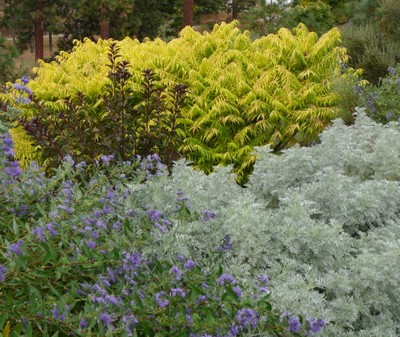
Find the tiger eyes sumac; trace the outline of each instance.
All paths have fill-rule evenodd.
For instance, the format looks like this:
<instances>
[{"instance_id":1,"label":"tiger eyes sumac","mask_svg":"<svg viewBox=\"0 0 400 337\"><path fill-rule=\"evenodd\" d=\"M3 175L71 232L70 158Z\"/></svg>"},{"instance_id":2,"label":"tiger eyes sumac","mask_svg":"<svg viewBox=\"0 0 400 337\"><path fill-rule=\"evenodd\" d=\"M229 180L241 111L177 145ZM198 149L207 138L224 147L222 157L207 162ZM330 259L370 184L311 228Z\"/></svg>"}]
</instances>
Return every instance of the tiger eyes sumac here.
<instances>
[{"instance_id":1,"label":"tiger eyes sumac","mask_svg":"<svg viewBox=\"0 0 400 337\"><path fill-rule=\"evenodd\" d=\"M157 81L164 87L172 88L175 83L183 83L189 86L191 94L190 103L184 107L180 105L182 117L175 135L171 126L157 130L159 136L154 139L155 129L154 120L145 127L141 118L134 119L144 131L145 136L151 131L150 143L161 152L166 148L169 153L182 153L199 168L208 173L212 171L214 166L231 164L240 182L246 182L255 162L254 147L269 144L277 152L296 143L309 144L336 115L335 110L339 97L332 88L333 79L345 75L340 72L340 61L347 62L346 52L340 45L340 32L335 28L320 37L301 24L292 31L285 28L255 41L250 38L250 33L237 29L238 21L227 24L216 25L210 33L201 34L190 28L185 28L177 38L167 43L159 39L141 42L127 38L118 42L101 40L96 43L89 40L77 43L72 53L61 53L55 62L49 63L42 62L36 70L37 77L28 84L42 106L54 110L65 110L66 98L72 97L72 112L77 107L86 133L94 135L96 141L108 148L110 142L119 142L112 130L117 127L130 141L137 136L136 130L127 133L129 125L128 114L122 113L132 102L123 98L118 90L111 100L116 107L122 108L119 122L113 121L107 110L101 110L96 100L109 91L109 54L110 42L120 49L117 63L125 60L129 62L129 72L132 76L124 80L123 87L137 93L142 90L143 79L141 74L144 69L153 69ZM10 105L17 106L30 118L39 114L36 110L16 103L12 96L15 92L14 88L6 98ZM105 135L95 130L84 119L95 121L95 117L108 122ZM151 101L156 104L162 96L154 92ZM165 122L174 114L172 106L169 114L163 116ZM75 139L78 147L85 142ZM85 116L84 111L91 114L96 116ZM355 75L350 68L346 73ZM177 151L171 144L179 145ZM174 137L164 136L163 131ZM79 101L81 93L85 101ZM159 144L165 140L169 145ZM151 146L145 142L142 147ZM175 156L168 156L167 160Z\"/></svg>"}]
</instances>

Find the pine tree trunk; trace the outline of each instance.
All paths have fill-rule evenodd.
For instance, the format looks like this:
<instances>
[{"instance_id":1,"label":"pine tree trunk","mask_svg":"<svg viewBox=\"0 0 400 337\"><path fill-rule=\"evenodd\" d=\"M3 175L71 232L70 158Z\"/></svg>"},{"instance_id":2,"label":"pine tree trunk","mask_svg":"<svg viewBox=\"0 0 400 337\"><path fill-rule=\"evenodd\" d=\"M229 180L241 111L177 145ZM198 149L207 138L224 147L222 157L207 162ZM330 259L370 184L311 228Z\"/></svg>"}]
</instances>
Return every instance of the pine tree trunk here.
<instances>
[{"instance_id":1,"label":"pine tree trunk","mask_svg":"<svg viewBox=\"0 0 400 337\"><path fill-rule=\"evenodd\" d=\"M49 46L49 52L51 56L53 52L53 35L51 31L48 32Z\"/></svg>"},{"instance_id":2,"label":"pine tree trunk","mask_svg":"<svg viewBox=\"0 0 400 337\"><path fill-rule=\"evenodd\" d=\"M110 38L110 25L108 21L102 21L100 24L100 35L101 39L106 40Z\"/></svg>"},{"instance_id":3,"label":"pine tree trunk","mask_svg":"<svg viewBox=\"0 0 400 337\"><path fill-rule=\"evenodd\" d=\"M35 47L35 60L42 59L44 58L44 48L43 37L44 33L43 24L43 19L44 1L42 0L38 0L37 3L36 11L36 15L34 21L34 25Z\"/></svg>"},{"instance_id":4,"label":"pine tree trunk","mask_svg":"<svg viewBox=\"0 0 400 337\"><path fill-rule=\"evenodd\" d=\"M237 5L238 0L232 0L232 20L236 20L239 18L238 3Z\"/></svg>"},{"instance_id":5,"label":"pine tree trunk","mask_svg":"<svg viewBox=\"0 0 400 337\"><path fill-rule=\"evenodd\" d=\"M102 16L102 18L100 24L100 38L104 40L106 40L110 38L110 25L109 20L105 19L106 17L106 9L102 6L101 5L100 9Z\"/></svg>"},{"instance_id":6,"label":"pine tree trunk","mask_svg":"<svg viewBox=\"0 0 400 337\"><path fill-rule=\"evenodd\" d=\"M194 10L194 0L184 0L184 4L183 23L183 27L189 26L193 26Z\"/></svg>"}]
</instances>

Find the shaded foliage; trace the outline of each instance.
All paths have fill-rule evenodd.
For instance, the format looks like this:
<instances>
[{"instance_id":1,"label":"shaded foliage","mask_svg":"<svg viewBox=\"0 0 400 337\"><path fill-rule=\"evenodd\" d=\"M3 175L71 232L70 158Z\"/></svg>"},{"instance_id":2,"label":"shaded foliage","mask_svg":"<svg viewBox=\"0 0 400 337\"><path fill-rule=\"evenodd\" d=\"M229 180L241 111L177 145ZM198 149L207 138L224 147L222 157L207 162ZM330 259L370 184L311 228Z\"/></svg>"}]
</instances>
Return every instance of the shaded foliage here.
<instances>
[{"instance_id":1,"label":"shaded foliage","mask_svg":"<svg viewBox=\"0 0 400 337\"><path fill-rule=\"evenodd\" d=\"M186 86L178 84L169 89L156 85L154 72L149 69L143 72L143 78L140 91L134 92L127 83L132 76L129 70L129 62L122 59L118 53L118 47L111 43L108 55L109 65L108 80L101 95L90 96L79 91L73 96L67 96L59 98L61 103L58 109L44 104L31 92L25 103L28 109L36 111L33 117L26 114L9 114L10 118L25 130L32 141L33 146L40 148L41 155L45 160L44 165L49 168L58 166L62 159L68 155L72 157L74 161L90 164L104 156L113 156L123 161L135 159L138 155L141 159L152 154L158 154L164 163L171 167L173 160L177 160L180 156L178 147L182 141L179 134L181 111L185 104L187 90Z\"/></svg>"}]
</instances>

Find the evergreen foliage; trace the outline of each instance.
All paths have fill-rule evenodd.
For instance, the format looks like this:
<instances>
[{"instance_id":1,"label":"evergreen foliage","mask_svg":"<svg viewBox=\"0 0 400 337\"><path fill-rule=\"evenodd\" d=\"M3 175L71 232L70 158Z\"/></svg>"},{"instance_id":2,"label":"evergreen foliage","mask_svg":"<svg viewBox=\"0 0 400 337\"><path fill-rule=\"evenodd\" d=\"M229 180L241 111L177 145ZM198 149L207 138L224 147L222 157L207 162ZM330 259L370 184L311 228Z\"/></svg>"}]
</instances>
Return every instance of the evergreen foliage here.
<instances>
[{"instance_id":1,"label":"evergreen foliage","mask_svg":"<svg viewBox=\"0 0 400 337\"><path fill-rule=\"evenodd\" d=\"M349 2L349 9L351 20L354 24L358 26L362 26L368 24L368 23L377 19L377 8L379 7L380 1L378 0L354 0Z\"/></svg>"},{"instance_id":2,"label":"evergreen foliage","mask_svg":"<svg viewBox=\"0 0 400 337\"><path fill-rule=\"evenodd\" d=\"M326 32L332 28L335 23L335 19L330 7L324 0L310 1L305 0L300 2L301 3L290 9L291 10L287 13L285 23L290 27L295 26L300 22L306 25L308 29L315 32L320 35Z\"/></svg>"},{"instance_id":3,"label":"evergreen foliage","mask_svg":"<svg viewBox=\"0 0 400 337\"><path fill-rule=\"evenodd\" d=\"M400 63L395 67L389 67L387 70L387 75L379 80L381 81L376 85L369 84L364 86L355 86L359 96L367 110L369 116L374 120L385 124L391 121L399 121L400 117L399 95L400 85Z\"/></svg>"},{"instance_id":4,"label":"evergreen foliage","mask_svg":"<svg viewBox=\"0 0 400 337\"><path fill-rule=\"evenodd\" d=\"M12 79L15 73L15 59L18 55L16 48L12 46L8 48L5 43L6 42L4 37L0 35L0 86L1 86L8 81Z\"/></svg>"},{"instance_id":5,"label":"evergreen foliage","mask_svg":"<svg viewBox=\"0 0 400 337\"><path fill-rule=\"evenodd\" d=\"M315 33L310 32L301 24L292 31L283 28L276 34L252 41L247 31L243 32L236 28L237 22L216 25L211 33L201 34L188 27L183 30L180 37L167 43L158 39L142 43L127 38L117 43L122 58L130 63L129 71L132 76L126 84L134 91L140 88L140 74L143 69L152 69L162 85L170 86L178 82L189 85L192 97L190 106L182 111L186 134L180 149L198 168L210 173L215 165L233 164L235 172L239 173L239 180L244 182L254 163L255 157L252 153L254 146L269 144L277 152L296 143L309 144L317 136L335 115L335 110L339 97L332 89L332 82L341 75L340 61L347 61L345 50L340 47L340 34L338 29L333 29L319 38ZM77 43L73 53L62 53L51 63L41 62L36 71L37 77L27 85L44 107L57 111L66 97L75 97L82 92L88 101L104 93L107 76L107 52L110 41L100 41L95 43L87 39L84 43ZM35 108L30 105L19 105L26 116L36 116ZM4 97L13 105L15 90Z\"/></svg>"},{"instance_id":6,"label":"evergreen foliage","mask_svg":"<svg viewBox=\"0 0 400 337\"><path fill-rule=\"evenodd\" d=\"M372 21L367 24L358 26L351 24L342 28L343 40L343 44L347 49L350 57L349 64L350 66L364 69L363 77L370 82L377 85L380 78L385 76L387 71L388 67L393 67L396 63L400 61L400 40L393 39L385 32L377 22Z\"/></svg>"},{"instance_id":7,"label":"evergreen foliage","mask_svg":"<svg viewBox=\"0 0 400 337\"><path fill-rule=\"evenodd\" d=\"M285 15L289 8L289 5L286 0L279 0L271 2L269 1L262 1L258 1L257 6L250 8L240 15L240 25L243 29L250 30L252 38L253 37L259 38L263 36L271 33L275 33L281 28L285 26Z\"/></svg>"},{"instance_id":8,"label":"evergreen foliage","mask_svg":"<svg viewBox=\"0 0 400 337\"><path fill-rule=\"evenodd\" d=\"M384 30L390 36L395 39L400 40L399 35L400 37L400 29L398 24L398 20L400 13L400 9L396 0L380 0L380 6L378 9L378 14L380 18L380 25Z\"/></svg>"}]
</instances>

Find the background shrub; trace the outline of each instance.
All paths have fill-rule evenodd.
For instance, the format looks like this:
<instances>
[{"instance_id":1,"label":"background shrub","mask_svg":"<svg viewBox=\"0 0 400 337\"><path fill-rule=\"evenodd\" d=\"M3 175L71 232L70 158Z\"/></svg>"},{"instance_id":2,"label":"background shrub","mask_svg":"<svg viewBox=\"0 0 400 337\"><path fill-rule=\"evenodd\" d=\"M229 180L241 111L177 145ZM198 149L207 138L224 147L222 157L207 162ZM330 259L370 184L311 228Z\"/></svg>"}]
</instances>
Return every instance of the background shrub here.
<instances>
[{"instance_id":1,"label":"background shrub","mask_svg":"<svg viewBox=\"0 0 400 337\"><path fill-rule=\"evenodd\" d=\"M6 41L4 37L0 35L0 86L7 82L11 80L15 74L15 65L14 63L15 59L18 55L17 49L13 46L9 47L6 46Z\"/></svg>"},{"instance_id":2,"label":"background shrub","mask_svg":"<svg viewBox=\"0 0 400 337\"><path fill-rule=\"evenodd\" d=\"M182 141L181 109L185 106L187 86L176 84L170 89L157 85L154 72L148 69L143 72L142 84L140 90L134 92L127 83L132 76L129 70L129 63L121 58L118 53L119 49L115 44L111 44L108 56L109 60L109 66L108 81L105 85L104 93L89 95L79 92L74 96L63 97L55 104L47 104L42 101L23 83L16 83L13 87L22 102L22 111L10 109L8 113L11 121L25 130L33 145L40 149L40 157L45 159L41 164L47 168L57 167L67 154L77 162L85 162L90 165L97 161L103 156L114 156L123 161L130 160L137 157L143 158L151 154L157 154L170 168L173 160L177 160L180 156L178 147Z\"/></svg>"},{"instance_id":3,"label":"background shrub","mask_svg":"<svg viewBox=\"0 0 400 337\"><path fill-rule=\"evenodd\" d=\"M212 32L201 34L190 28L183 29L180 37L167 43L160 40L141 42L127 38L116 43L122 60L128 61L130 78L126 82L127 89L137 92L141 90L141 78L143 69L153 69L159 85L170 87L176 83L188 84L192 95L189 106L182 110L185 136L180 149L198 167L206 172L211 172L214 166L232 164L241 181L245 181L252 168L255 158L252 152L254 146L269 144L277 151L296 143L309 144L335 115L335 109L340 97L333 91L332 82L341 75L339 61L346 61L347 57L344 49L340 47L340 34L338 29L333 29L320 37L308 31L303 24L291 31L282 28L276 35L269 35L254 41L250 39L249 32L242 32L236 28L237 22L216 25ZM106 113L101 110L102 104L97 98L102 98L107 91L108 55L109 41L100 41L96 44L88 40L83 43L78 43L71 54L62 53L56 58L56 62L43 63L36 69L37 77L27 85L45 110L56 112L65 109L65 99L79 100L79 95L83 94L88 111ZM10 94L2 96L12 105L24 110L24 115L31 118L39 113L33 105L20 105L15 102L15 90L10 90Z\"/></svg>"},{"instance_id":4,"label":"background shrub","mask_svg":"<svg viewBox=\"0 0 400 337\"><path fill-rule=\"evenodd\" d=\"M398 102L399 102L398 97L400 89L400 66L399 64L395 67L390 67L387 69L386 76L382 77L377 85L370 84L365 86L357 86L356 89L360 98L367 110L368 115L374 120L385 124L391 121L398 121L400 117L400 110Z\"/></svg>"},{"instance_id":5,"label":"background shrub","mask_svg":"<svg viewBox=\"0 0 400 337\"><path fill-rule=\"evenodd\" d=\"M334 27L335 22L335 18L331 10L331 7L326 1L318 0L316 1L302 1L297 5L290 9L286 15L286 24L290 26L295 26L300 22L306 25L310 30L315 32L318 34L322 34L328 31Z\"/></svg>"},{"instance_id":6,"label":"background shrub","mask_svg":"<svg viewBox=\"0 0 400 337\"><path fill-rule=\"evenodd\" d=\"M372 21L362 25L348 24L341 28L343 36L343 44L347 49L350 57L349 66L363 69L363 78L376 85L379 83L380 78L385 76L387 71L388 67L393 66L400 61L400 40L395 39L383 30L377 21Z\"/></svg>"}]
</instances>

